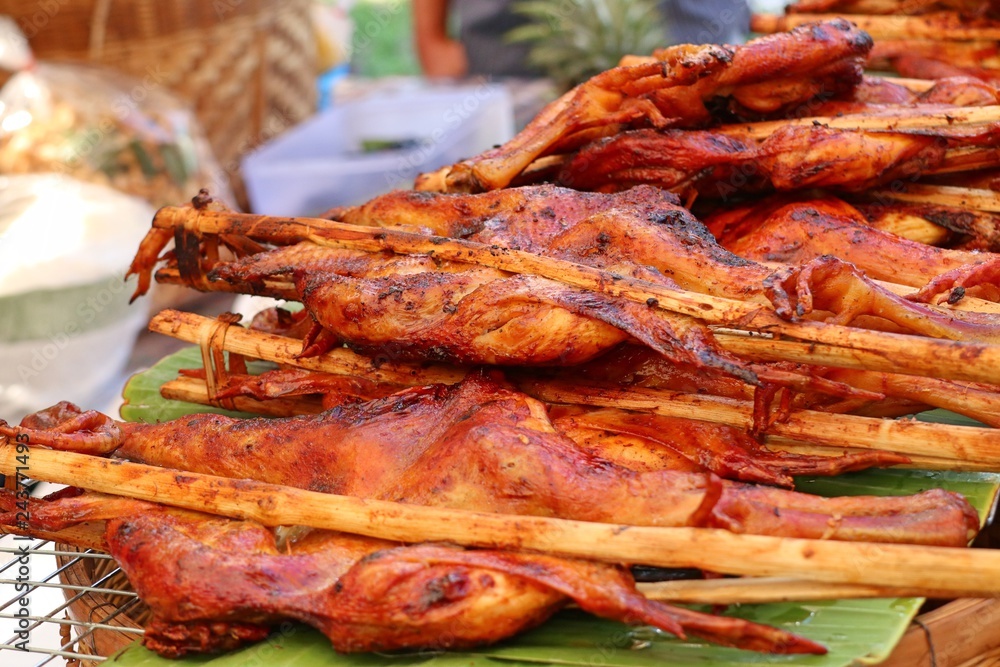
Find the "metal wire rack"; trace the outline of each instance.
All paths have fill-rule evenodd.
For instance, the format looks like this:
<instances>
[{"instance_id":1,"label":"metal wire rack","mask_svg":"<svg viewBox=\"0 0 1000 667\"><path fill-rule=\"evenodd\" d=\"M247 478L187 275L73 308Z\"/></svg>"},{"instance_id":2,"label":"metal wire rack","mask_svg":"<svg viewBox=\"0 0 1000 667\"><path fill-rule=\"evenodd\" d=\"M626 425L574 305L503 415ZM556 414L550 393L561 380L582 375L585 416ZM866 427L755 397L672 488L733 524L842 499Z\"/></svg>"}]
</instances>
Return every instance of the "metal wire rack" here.
<instances>
[{"instance_id":1,"label":"metal wire rack","mask_svg":"<svg viewBox=\"0 0 1000 667\"><path fill-rule=\"evenodd\" d=\"M134 610L140 601L133 591L119 589L121 572L109 555L90 550L76 551L61 550L54 542L8 535L0 538L0 642L0 663L7 667L24 667L62 664L57 658L62 658L67 665L94 664L107 659L92 649L94 633L102 630L134 635L137 640L142 634L142 629L111 623L117 618ZM99 620L77 620L70 611L89 594L114 595L119 602L112 608L102 607ZM90 560L99 574L87 585L66 582L64 574ZM48 491L39 487L50 485L35 485L32 496L43 495Z\"/></svg>"}]
</instances>

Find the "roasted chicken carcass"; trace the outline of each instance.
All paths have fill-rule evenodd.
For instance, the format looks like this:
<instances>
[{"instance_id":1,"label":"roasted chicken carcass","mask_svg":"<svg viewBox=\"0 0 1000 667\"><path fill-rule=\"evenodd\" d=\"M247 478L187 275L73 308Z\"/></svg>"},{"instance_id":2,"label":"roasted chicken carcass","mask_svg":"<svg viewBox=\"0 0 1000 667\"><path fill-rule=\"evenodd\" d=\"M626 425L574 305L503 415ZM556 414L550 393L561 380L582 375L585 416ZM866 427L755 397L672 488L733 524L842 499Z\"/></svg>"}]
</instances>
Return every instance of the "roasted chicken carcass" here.
<instances>
[{"instance_id":1,"label":"roasted chicken carcass","mask_svg":"<svg viewBox=\"0 0 1000 667\"><path fill-rule=\"evenodd\" d=\"M713 118L709 107L733 111L739 116L777 114L811 99L821 92L827 95L848 90L860 80L863 63L872 44L870 37L842 20L833 20L754 40L742 46L684 45L663 49L650 58L632 58L628 64L601 73L550 104L510 142L471 159L418 179L417 189L456 192L476 192L506 187L537 158L566 153L600 137L610 136L629 127L698 127Z\"/></svg>"},{"instance_id":2,"label":"roasted chicken carcass","mask_svg":"<svg viewBox=\"0 0 1000 667\"><path fill-rule=\"evenodd\" d=\"M304 354L314 354L343 339L362 352L399 358L421 358L473 364L566 365L585 361L632 337L670 357L758 381L740 360L717 348L709 331L695 319L573 288L533 276L515 276L493 269L417 256L398 256L325 248L303 243L266 250L259 245L240 260L204 266L199 247L178 249L167 263L183 270L193 265L198 272L209 268L207 288L247 292L303 301L318 325L306 339ZM387 225L425 233L447 227L450 233L477 239L490 234L493 226L504 223L515 237L512 246L535 247L567 227L607 209L626 208L651 213L663 207L686 216L672 195L653 189L619 196L585 195L571 191L548 188L504 191L479 199L439 201L432 195L410 194L433 204L425 222L418 215L391 218ZM131 268L141 278L137 294L142 293L162 249L173 234L155 228L144 241ZM665 281L643 266L623 261L603 264L623 275ZM396 205L393 198L373 200L358 216ZM233 244L250 240L229 236Z\"/></svg>"},{"instance_id":3,"label":"roasted chicken carcass","mask_svg":"<svg viewBox=\"0 0 1000 667\"><path fill-rule=\"evenodd\" d=\"M484 375L471 375L457 385L414 388L380 399L299 418L238 420L218 415L200 415L162 424L118 424L119 442L113 456L147 464L241 479L246 478L330 493L471 510L640 525L721 527L735 532L835 539L903 542L962 546L979 530L976 513L962 497L939 490L904 498L821 498L799 493L720 480L717 476L660 469L638 472L592 452L582 450L552 426L544 405ZM10 437L45 437L57 446L63 438L71 449L82 446L65 425L79 416L67 405L31 418L21 427L4 427L0 434Z\"/></svg>"},{"instance_id":4,"label":"roasted chicken carcass","mask_svg":"<svg viewBox=\"0 0 1000 667\"><path fill-rule=\"evenodd\" d=\"M203 288L259 294L302 301L317 324L305 343L304 354L314 354L342 342L373 356L519 365L571 365L589 359L631 337L677 361L737 376L754 384L759 380L743 361L720 349L700 320L643 304L577 289L550 280L420 255L396 255L326 247L307 242L267 249L258 242L282 236L281 223L264 218L224 214L232 219L231 227L253 237L224 234L220 238L233 245L254 243L256 248L235 261L219 261L201 248L208 240L196 235L168 257L167 274ZM393 192L358 208L336 212L343 221L363 225L422 229L426 233L461 236L487 247L513 248L595 267L616 275L642 279L656 285L757 303L787 319L831 312L840 325L868 315L908 331L942 338L989 340L996 336L993 325L961 320L944 311L932 310L871 283L852 266L829 257L779 271L729 253L670 194L649 186L614 195L588 194L545 186L470 195L438 195L414 192ZM173 230L154 228L144 241L131 269L140 275L140 294Z\"/></svg>"},{"instance_id":5,"label":"roasted chicken carcass","mask_svg":"<svg viewBox=\"0 0 1000 667\"><path fill-rule=\"evenodd\" d=\"M151 612L142 643L166 657L230 650L262 638L287 618L304 622L322 631L339 652L384 651L403 648L460 649L494 642L538 625L571 600L592 614L633 624L648 624L681 636L693 635L724 645L775 653L826 653L823 646L775 628L729 617L716 616L650 601L637 592L627 568L536 554L463 549L439 544L406 545L326 531L298 529L275 532L253 522L222 519L133 500L87 494L50 501L32 500L30 530L57 530L83 522L106 521L100 545L114 556ZM0 495L0 523L15 523L16 512L12 494Z\"/></svg>"},{"instance_id":6,"label":"roasted chicken carcass","mask_svg":"<svg viewBox=\"0 0 1000 667\"><path fill-rule=\"evenodd\" d=\"M723 478L793 488L793 475L834 475L871 467L910 463L907 457L887 452L873 451L837 456L802 455L768 450L743 430L728 425L617 410L592 408L554 403L547 406L555 428L586 450L631 469L641 465L641 470L673 470L689 472L711 472ZM258 411L267 415L307 414L374 399L402 390L402 386L350 376L286 367L256 375L229 374L216 391L218 401L246 395L260 401ZM646 349L625 346L581 367L548 375L510 370L511 383L530 396L539 397L539 386L551 386L553 376L560 385L590 386L597 390L650 386L650 377L637 381L640 374L668 369L657 388L697 392L712 387L728 397L753 401L753 388L740 381L699 377L695 371L681 371L655 353L645 357ZM838 401L854 405L884 400L884 394L850 390L841 398L826 397L829 404ZM613 382L596 383L588 370L606 367L637 379L635 383ZM900 401L895 402L899 414L909 414L927 408L923 405L900 410ZM796 393L796 399L808 396L817 401L815 392ZM203 377L203 372L184 372Z\"/></svg>"},{"instance_id":7,"label":"roasted chicken carcass","mask_svg":"<svg viewBox=\"0 0 1000 667\"><path fill-rule=\"evenodd\" d=\"M342 221L362 225L393 226L398 224L420 226L430 232L445 236L461 235L484 244L512 247L679 286L687 290L735 299L770 302L779 314L790 316L807 314L810 300L813 309L833 312L835 321L847 323L864 314L884 318L904 329L942 337L993 339L996 335L993 324L962 321L951 315L926 309L871 283L851 266L827 255L788 265L786 272L725 251L701 223L655 188L637 187L609 200L604 212L587 217L560 214L555 202L596 196L555 188L541 186L474 195L431 195L402 191L391 193L356 208L333 212ZM976 267L995 267L989 256L967 255L968 288L981 281L986 292L996 281ZM945 293L961 283L953 280L941 289ZM924 295L935 294L933 289L921 284ZM794 294L806 284L805 292Z\"/></svg>"},{"instance_id":8,"label":"roasted chicken carcass","mask_svg":"<svg viewBox=\"0 0 1000 667\"><path fill-rule=\"evenodd\" d=\"M553 178L558 184L579 189L610 192L645 183L668 189L690 199L693 194L724 201L753 192L801 190L818 187L855 191L868 189L900 179L912 180L913 174L929 172L945 164L952 148L995 149L1000 143L1000 126L906 130L863 130L835 128L817 124L783 126L762 139L748 133L745 127L731 126L709 130L633 130L603 139L578 150Z\"/></svg>"}]
</instances>

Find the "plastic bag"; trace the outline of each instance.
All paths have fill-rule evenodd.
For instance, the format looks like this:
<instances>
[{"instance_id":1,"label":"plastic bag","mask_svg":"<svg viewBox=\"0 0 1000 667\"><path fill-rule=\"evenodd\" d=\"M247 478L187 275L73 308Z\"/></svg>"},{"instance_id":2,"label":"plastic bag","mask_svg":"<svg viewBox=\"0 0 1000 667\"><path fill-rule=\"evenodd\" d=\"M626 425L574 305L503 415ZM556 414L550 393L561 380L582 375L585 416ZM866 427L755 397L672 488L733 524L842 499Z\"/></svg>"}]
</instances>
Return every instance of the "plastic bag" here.
<instances>
[{"instance_id":1,"label":"plastic bag","mask_svg":"<svg viewBox=\"0 0 1000 667\"><path fill-rule=\"evenodd\" d=\"M136 279L123 280L134 251L147 229L155 210L145 201L101 185L90 184L58 174L0 176L0 385L0 417L9 420L67 399L89 407L105 407L116 395L124 380L122 374L136 336L147 321L147 308L128 304Z\"/></svg>"},{"instance_id":2,"label":"plastic bag","mask_svg":"<svg viewBox=\"0 0 1000 667\"><path fill-rule=\"evenodd\" d=\"M148 318L148 304L128 306L133 286L123 280L128 266L158 206L184 204L205 187L220 200L232 202L228 183L201 134L189 108L166 90L161 74L152 70L141 80L87 65L35 63L13 23L0 17L0 67L15 73L0 90L0 418L10 419L64 400L107 410L124 381L123 374L136 337Z\"/></svg>"},{"instance_id":3,"label":"plastic bag","mask_svg":"<svg viewBox=\"0 0 1000 667\"><path fill-rule=\"evenodd\" d=\"M0 91L0 174L58 173L91 183L108 186L150 202L153 206L178 205L190 200L202 188L208 188L215 198L232 203L228 182L203 137L190 110L164 86L161 75L152 70L141 80L90 65L39 63L15 74Z\"/></svg>"}]
</instances>

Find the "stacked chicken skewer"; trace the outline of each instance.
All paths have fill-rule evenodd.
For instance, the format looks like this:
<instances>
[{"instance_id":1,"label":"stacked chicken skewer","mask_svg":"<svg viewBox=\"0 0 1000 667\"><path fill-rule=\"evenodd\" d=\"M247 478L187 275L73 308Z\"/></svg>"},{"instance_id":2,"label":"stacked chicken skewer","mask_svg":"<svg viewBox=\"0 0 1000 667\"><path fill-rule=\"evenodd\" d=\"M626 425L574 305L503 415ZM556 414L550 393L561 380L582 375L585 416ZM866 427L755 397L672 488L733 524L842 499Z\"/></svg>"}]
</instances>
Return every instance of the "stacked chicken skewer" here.
<instances>
[{"instance_id":1,"label":"stacked chicken skewer","mask_svg":"<svg viewBox=\"0 0 1000 667\"><path fill-rule=\"evenodd\" d=\"M315 220L232 214L199 195L190 207L160 210L133 264L142 294L153 280L300 301L302 313L268 312L249 329L171 311L154 318L153 329L203 345L205 378L185 377L163 388L167 396L276 414L321 415L266 422L207 417L153 427L122 424L65 405L0 431L12 440L131 460L113 465L93 456L33 451L31 467L55 481L134 498L114 501L87 495L32 504L32 531L59 531L83 520L109 520L105 533L87 538L112 550L155 610L147 642L165 654L222 649L259 636L276 617L295 616L320 627L343 651L438 645L442 626L462 621L452 647L491 641L539 622L568 598L600 615L629 618L743 647L780 652L820 652L822 647L773 629L676 610L642 599L620 570L544 556L400 546L318 533L277 544L260 526L299 524L409 543L444 539L474 547L537 549L563 557L697 567L734 574L789 574L819 582L823 597L931 592L995 594L1000 558L961 549L978 527L976 514L957 494L930 492L903 499L823 499L728 480L791 486L793 474L825 473L907 462L929 468L989 470L1000 468L1000 439L994 430L882 420L937 405L1000 424L999 257L905 242L868 224L868 218L841 198L811 196L732 208L734 196L826 186L857 193L867 188L978 169L996 161L1000 108L940 106L942 95L960 98L954 86L892 108L883 102L897 87L860 78L870 39L844 22L830 22L740 47L677 47L604 73L558 100L506 146L420 179L421 192L398 192ZM309 554L330 570L311 595L295 597L296 582L244 591L243 603L199 579L204 605L192 612L163 581L187 575L181 563L158 563L142 544L171 552L207 555L233 575L290 568L293 553ZM483 613L495 592L452 586L402 630L390 624L395 607L441 583L442 572L467 582L488 571L520 612ZM872 278L886 255L906 252L915 269ZM966 243L988 248L990 230L983 216L961 228ZM211 523L150 502L257 521ZM381 565L408 581L397 589L375 591ZM282 366L257 378L246 375L244 356ZM668 189L706 210L707 228ZM833 238L848 238L855 252L844 262ZM772 595L802 594L803 582L794 579ZM866 115L818 116L846 104ZM834 136L864 149L838 156ZM792 451L767 451L745 430ZM13 445L6 446L0 470L16 467ZM872 560L865 572L845 571L857 558ZM503 365L505 379L478 369ZM541 181L603 191L587 194ZM793 244L783 238L790 227L802 232ZM257 545L237 558L232 545ZM872 550L868 541L904 543ZM393 602L359 608L362 599Z\"/></svg>"}]
</instances>

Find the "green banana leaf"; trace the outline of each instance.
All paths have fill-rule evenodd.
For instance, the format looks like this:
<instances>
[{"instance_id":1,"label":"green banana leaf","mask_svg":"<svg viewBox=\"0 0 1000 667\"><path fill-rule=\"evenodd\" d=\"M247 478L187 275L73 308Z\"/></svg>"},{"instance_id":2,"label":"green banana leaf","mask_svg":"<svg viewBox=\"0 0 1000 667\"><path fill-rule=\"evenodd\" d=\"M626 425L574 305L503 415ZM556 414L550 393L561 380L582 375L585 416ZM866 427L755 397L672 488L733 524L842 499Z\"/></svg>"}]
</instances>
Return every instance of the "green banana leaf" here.
<instances>
[{"instance_id":1,"label":"green banana leaf","mask_svg":"<svg viewBox=\"0 0 1000 667\"><path fill-rule=\"evenodd\" d=\"M334 652L326 638L313 629L289 623L281 627L267 641L221 656L200 656L179 661L162 659L136 643L112 659L108 664L123 667L178 667L202 665L213 667L461 667L516 667L530 665L601 665L607 667L734 667L754 665L777 665L785 667L840 667L875 664L887 658L923 602L916 598L848 600L730 606L724 614L778 626L822 643L830 649L826 656L774 656L716 646L694 640L682 641L650 628L633 628L575 611L564 611L539 628L502 643L468 652L390 655L374 654L344 655ZM1000 488L1000 475L909 470L872 470L829 478L802 478L796 481L799 490L822 495L907 495L931 488L944 488L964 494L984 518L992 506ZM168 357L130 380L124 391L123 419L151 422L162 421L205 410L204 406L161 399L158 386L176 377L177 369L201 367L200 350L189 348ZM948 412L934 411L922 415L927 420L969 424L973 421Z\"/></svg>"},{"instance_id":2,"label":"green banana leaf","mask_svg":"<svg viewBox=\"0 0 1000 667\"><path fill-rule=\"evenodd\" d=\"M179 371L183 369L202 369L202 360L200 348L192 345L163 358L152 367L131 377L123 390L124 405L120 409L120 415L124 421L154 423L172 420L193 413L213 413L224 414L236 417L249 417L253 415L181 401L167 400L160 395L160 388L164 383L176 379ZM261 362L248 363L248 370L252 373L260 373L266 368L274 368L274 365Z\"/></svg>"}]
</instances>

